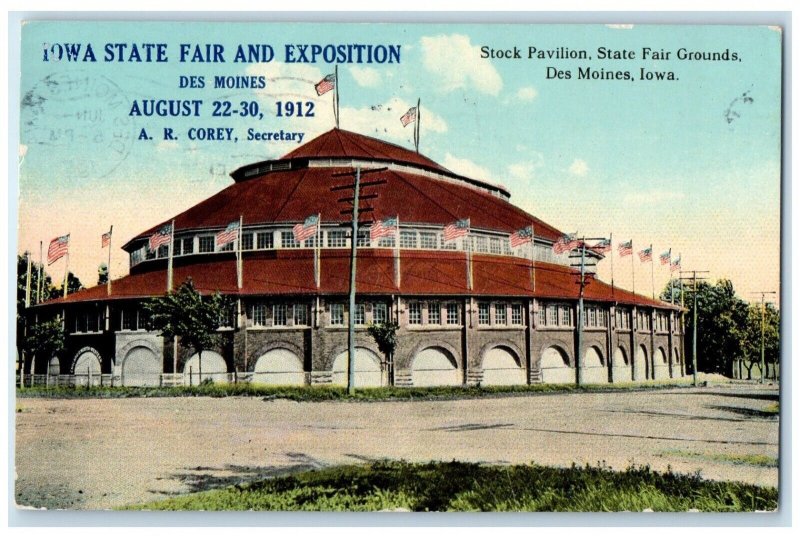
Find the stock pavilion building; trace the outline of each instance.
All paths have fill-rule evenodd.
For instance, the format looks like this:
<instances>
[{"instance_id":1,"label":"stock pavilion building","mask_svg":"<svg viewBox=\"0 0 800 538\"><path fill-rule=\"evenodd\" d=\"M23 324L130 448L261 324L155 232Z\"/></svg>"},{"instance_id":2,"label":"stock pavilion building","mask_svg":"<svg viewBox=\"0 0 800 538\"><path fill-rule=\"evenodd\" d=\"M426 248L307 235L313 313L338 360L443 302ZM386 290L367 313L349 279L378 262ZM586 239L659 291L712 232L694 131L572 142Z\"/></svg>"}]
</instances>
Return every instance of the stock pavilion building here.
<instances>
[{"instance_id":1,"label":"stock pavilion building","mask_svg":"<svg viewBox=\"0 0 800 538\"><path fill-rule=\"evenodd\" d=\"M64 314L67 333L67 348L55 358L34 361L32 382L145 386L198 383L203 379L283 385L346 384L348 363L347 334L350 320L356 325L356 386L508 385L576 381L576 361L583 383L606 383L684 376L685 372L679 308L590 279L584 289L584 328L578 337L579 276L569 252L554 254L553 245L563 233L511 204L507 189L451 172L425 156L381 140L334 128L279 159L245 165L232 173L232 185L174 217L173 286L190 278L202 295L219 291L237 305L222 323L220 346L201 355L146 329L142 302L167 292L168 246L149 251L148 238L173 218L145 230L122 246L130 255L129 275L113 281L110 295L104 284L35 306L36 315ZM357 233L356 311L348 310L350 255L349 216L332 187L353 179L333 176L357 169L387 168L367 177L384 182L362 192L377 194L364 218L377 221L397 216L400 232L371 241L368 225ZM381 352L366 327L389 319L398 322L398 345L390 363ZM214 236L241 217L241 287L237 274L237 254L232 243L217 248ZM319 215L319 234L297 243L292 229L311 215ZM469 236L445 242L443 236L446 225L469 217ZM535 240L511 249L510 234L532 224Z\"/></svg>"}]
</instances>

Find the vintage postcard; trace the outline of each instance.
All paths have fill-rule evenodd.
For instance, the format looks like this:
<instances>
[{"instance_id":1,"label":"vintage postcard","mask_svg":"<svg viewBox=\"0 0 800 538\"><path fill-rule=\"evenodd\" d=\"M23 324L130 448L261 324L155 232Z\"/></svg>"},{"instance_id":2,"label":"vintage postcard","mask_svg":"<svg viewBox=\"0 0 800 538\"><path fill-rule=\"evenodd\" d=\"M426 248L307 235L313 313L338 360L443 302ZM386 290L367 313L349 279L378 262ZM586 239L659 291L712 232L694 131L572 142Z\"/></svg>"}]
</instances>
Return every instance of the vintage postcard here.
<instances>
[{"instance_id":1,"label":"vintage postcard","mask_svg":"<svg viewBox=\"0 0 800 538\"><path fill-rule=\"evenodd\" d=\"M21 509L614 512L776 512L779 470L782 27L765 25L501 24L29 21L21 27L17 268L15 503Z\"/></svg>"}]
</instances>

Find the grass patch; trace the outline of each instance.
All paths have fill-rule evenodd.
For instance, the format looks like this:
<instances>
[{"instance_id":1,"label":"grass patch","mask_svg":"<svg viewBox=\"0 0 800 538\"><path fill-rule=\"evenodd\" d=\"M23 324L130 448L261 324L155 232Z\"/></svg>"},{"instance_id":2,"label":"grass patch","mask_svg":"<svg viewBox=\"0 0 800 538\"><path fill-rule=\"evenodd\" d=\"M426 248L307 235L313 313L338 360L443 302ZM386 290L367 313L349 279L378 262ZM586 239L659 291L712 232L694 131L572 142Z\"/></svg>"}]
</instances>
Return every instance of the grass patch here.
<instances>
[{"instance_id":1,"label":"grass patch","mask_svg":"<svg viewBox=\"0 0 800 538\"><path fill-rule=\"evenodd\" d=\"M349 395L345 387L325 385L287 387L265 385L254 383L227 384L223 383L170 387L94 387L40 386L17 388L17 397L70 398L107 398L204 396L213 397L245 396L300 401L360 400L369 401L412 400L439 400L536 393L595 392L611 392L648 390L691 386L691 379L633 383L585 385L578 387L573 384L542 384L509 386L465 387L461 386L441 387L385 387L357 389L355 395Z\"/></svg>"},{"instance_id":2,"label":"grass patch","mask_svg":"<svg viewBox=\"0 0 800 538\"><path fill-rule=\"evenodd\" d=\"M762 413L766 414L767 415L778 416L779 414L779 404L780 403L776 402L774 403L769 405L762 409Z\"/></svg>"},{"instance_id":3,"label":"grass patch","mask_svg":"<svg viewBox=\"0 0 800 538\"><path fill-rule=\"evenodd\" d=\"M369 464L341 466L280 477L251 484L183 496L124 508L128 510L151 510L368 511L402 509L414 511L496 511L565 512L672 511L735 512L777 509L777 490L733 482L717 482L704 480L697 475L652 472L649 467L631 467L621 473L601 466L559 468L536 465L492 466L461 462L413 464L401 461L382 461Z\"/></svg>"},{"instance_id":4,"label":"grass patch","mask_svg":"<svg viewBox=\"0 0 800 538\"><path fill-rule=\"evenodd\" d=\"M698 460L728 463L736 465L745 465L761 467L778 468L778 459L769 456L758 454L736 454L714 453L705 453L677 450L670 450L661 453L660 456L673 456L684 457Z\"/></svg>"}]
</instances>

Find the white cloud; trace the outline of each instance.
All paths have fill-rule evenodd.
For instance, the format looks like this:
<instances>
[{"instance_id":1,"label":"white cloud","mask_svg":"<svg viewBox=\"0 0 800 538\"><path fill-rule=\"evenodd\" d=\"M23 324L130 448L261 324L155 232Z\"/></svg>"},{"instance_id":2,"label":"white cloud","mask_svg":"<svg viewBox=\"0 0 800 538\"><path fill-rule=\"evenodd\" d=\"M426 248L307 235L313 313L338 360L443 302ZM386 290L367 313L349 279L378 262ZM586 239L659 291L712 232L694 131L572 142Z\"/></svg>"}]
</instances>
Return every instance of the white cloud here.
<instances>
[{"instance_id":1,"label":"white cloud","mask_svg":"<svg viewBox=\"0 0 800 538\"><path fill-rule=\"evenodd\" d=\"M685 198L684 192L655 189L653 190L627 194L624 198L624 203L641 205L646 204L655 204L667 201L678 200Z\"/></svg>"},{"instance_id":2,"label":"white cloud","mask_svg":"<svg viewBox=\"0 0 800 538\"><path fill-rule=\"evenodd\" d=\"M581 177L586 175L589 170L588 164L584 160L580 159L575 159L570 166L568 170L569 170L570 174Z\"/></svg>"},{"instance_id":3,"label":"white cloud","mask_svg":"<svg viewBox=\"0 0 800 538\"><path fill-rule=\"evenodd\" d=\"M531 160L513 163L507 166L507 173L511 179L520 180L528 180L532 179L537 168L541 167L542 163L541 155L538 161L533 161Z\"/></svg>"},{"instance_id":4,"label":"white cloud","mask_svg":"<svg viewBox=\"0 0 800 538\"><path fill-rule=\"evenodd\" d=\"M340 125L344 129L367 135L374 136L386 140L405 142L413 139L414 124L403 127L399 119L411 107L416 105L396 97L384 103L360 108L345 107L340 110ZM449 129L444 119L422 105L420 115L420 138L424 147L424 135L431 132L442 133Z\"/></svg>"},{"instance_id":5,"label":"white cloud","mask_svg":"<svg viewBox=\"0 0 800 538\"><path fill-rule=\"evenodd\" d=\"M471 44L468 36L458 34L421 37L423 64L426 69L439 79L437 84L440 89L447 92L463 88L473 88L481 92L497 96L503 85L502 79L490 61L480 59L480 48Z\"/></svg>"},{"instance_id":6,"label":"white cloud","mask_svg":"<svg viewBox=\"0 0 800 538\"><path fill-rule=\"evenodd\" d=\"M308 141L333 127L335 123L333 115L331 92L322 96L317 96L313 86L327 74L315 67L304 65L291 65L278 62L249 66L246 74L267 77L266 89L253 90L260 99L270 102L276 97L290 97L315 101L315 120L312 125L306 118L283 118L281 125L282 129L302 131L306 133L304 141ZM385 102L359 108L345 106L341 102L339 114L341 128L362 134L401 143L409 143L413 138L413 123L404 129L399 119L410 107L416 105L396 97ZM429 108L422 105L420 130L421 146L425 148L425 133L446 133L448 126L444 119ZM265 145L272 154L282 154L298 146L293 142ZM374 75L364 74L374 70L367 68L355 74L354 78L360 76L368 78ZM388 72L376 75L379 77L390 76Z\"/></svg>"},{"instance_id":7,"label":"white cloud","mask_svg":"<svg viewBox=\"0 0 800 538\"><path fill-rule=\"evenodd\" d=\"M534 87L530 86L526 86L519 89L516 94L517 99L521 101L531 101L535 99L538 95L537 91Z\"/></svg>"},{"instance_id":8,"label":"white cloud","mask_svg":"<svg viewBox=\"0 0 800 538\"><path fill-rule=\"evenodd\" d=\"M635 25L631 24L606 24L606 28L607 27L611 29L619 29L626 30L633 29Z\"/></svg>"},{"instance_id":9,"label":"white cloud","mask_svg":"<svg viewBox=\"0 0 800 538\"><path fill-rule=\"evenodd\" d=\"M442 165L446 168L458 174L475 179L484 180L491 180L491 175L488 169L483 167L468 159L459 158L447 152L445 156Z\"/></svg>"},{"instance_id":10,"label":"white cloud","mask_svg":"<svg viewBox=\"0 0 800 538\"><path fill-rule=\"evenodd\" d=\"M370 67L362 67L354 66L349 68L350 73L358 85L364 87L378 87L383 80L379 71Z\"/></svg>"}]
</instances>

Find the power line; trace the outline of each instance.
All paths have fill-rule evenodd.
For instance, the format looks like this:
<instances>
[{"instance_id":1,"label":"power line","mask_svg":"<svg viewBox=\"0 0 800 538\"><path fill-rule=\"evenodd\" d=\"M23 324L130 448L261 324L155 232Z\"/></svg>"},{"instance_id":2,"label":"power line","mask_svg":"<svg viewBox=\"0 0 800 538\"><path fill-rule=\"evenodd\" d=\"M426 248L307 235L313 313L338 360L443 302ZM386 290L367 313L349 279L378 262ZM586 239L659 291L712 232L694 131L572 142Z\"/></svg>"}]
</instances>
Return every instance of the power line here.
<instances>
[{"instance_id":1,"label":"power line","mask_svg":"<svg viewBox=\"0 0 800 538\"><path fill-rule=\"evenodd\" d=\"M751 292L751 295L761 295L761 338L760 361L760 383L764 384L765 374L765 320L766 304L765 299L766 295L777 295L777 291L759 291L757 292ZM773 371L774 379L777 380L777 363Z\"/></svg>"},{"instance_id":2,"label":"power line","mask_svg":"<svg viewBox=\"0 0 800 538\"><path fill-rule=\"evenodd\" d=\"M693 284L693 326L692 349L693 383L695 387L698 385L697 378L697 287L698 273L703 274L707 274L711 271L703 270L695 270L685 271L681 270L679 273L681 282L681 303L683 308L683 280L691 280ZM684 313L682 310L682 326L685 326ZM699 277L700 280L707 280L709 277ZM683 277L684 274L691 274L691 277Z\"/></svg>"}]
</instances>

